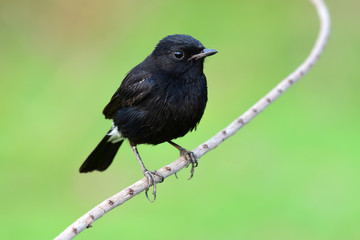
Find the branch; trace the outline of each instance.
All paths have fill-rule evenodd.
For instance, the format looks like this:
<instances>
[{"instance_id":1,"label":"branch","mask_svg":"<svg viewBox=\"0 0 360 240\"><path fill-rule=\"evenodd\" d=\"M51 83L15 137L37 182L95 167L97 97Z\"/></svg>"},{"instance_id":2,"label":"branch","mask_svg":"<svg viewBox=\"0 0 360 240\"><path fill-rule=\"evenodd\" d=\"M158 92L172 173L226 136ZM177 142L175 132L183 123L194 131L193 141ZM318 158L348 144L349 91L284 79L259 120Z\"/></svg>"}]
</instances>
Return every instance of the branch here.
<instances>
[{"instance_id":1,"label":"branch","mask_svg":"<svg viewBox=\"0 0 360 240\"><path fill-rule=\"evenodd\" d=\"M210 139L193 150L197 157L199 158L222 143L225 140L234 134L249 122L275 100L285 91L307 73L317 61L323 51L330 33L330 17L326 6L323 0L311 0L316 9L320 20L320 29L317 40L310 54L307 58L296 70L283 80L273 89L242 115L225 128ZM78 234L86 228L90 227L93 222L98 219L111 210L127 201L150 187L147 179L145 177L111 197L107 199L92 209L76 221L55 238L56 240L65 239L72 239ZM181 157L180 158L157 171L165 178L179 171L188 165L188 161Z\"/></svg>"}]
</instances>

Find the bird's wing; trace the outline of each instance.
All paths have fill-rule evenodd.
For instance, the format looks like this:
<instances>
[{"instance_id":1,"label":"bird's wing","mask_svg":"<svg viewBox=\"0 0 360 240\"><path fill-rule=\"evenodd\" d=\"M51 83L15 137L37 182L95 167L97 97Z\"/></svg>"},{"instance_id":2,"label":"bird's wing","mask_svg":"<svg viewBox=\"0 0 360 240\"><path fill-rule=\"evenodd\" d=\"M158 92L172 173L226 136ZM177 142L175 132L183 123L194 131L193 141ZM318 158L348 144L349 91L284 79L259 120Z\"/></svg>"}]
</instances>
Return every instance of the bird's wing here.
<instances>
[{"instance_id":1,"label":"bird's wing","mask_svg":"<svg viewBox=\"0 0 360 240\"><path fill-rule=\"evenodd\" d=\"M111 119L116 111L122 108L134 105L146 100L150 93L156 91L156 83L154 78L149 75L145 74L135 75L130 73L123 81L120 87L115 93L105 108L104 107L103 113L107 119Z\"/></svg>"}]
</instances>

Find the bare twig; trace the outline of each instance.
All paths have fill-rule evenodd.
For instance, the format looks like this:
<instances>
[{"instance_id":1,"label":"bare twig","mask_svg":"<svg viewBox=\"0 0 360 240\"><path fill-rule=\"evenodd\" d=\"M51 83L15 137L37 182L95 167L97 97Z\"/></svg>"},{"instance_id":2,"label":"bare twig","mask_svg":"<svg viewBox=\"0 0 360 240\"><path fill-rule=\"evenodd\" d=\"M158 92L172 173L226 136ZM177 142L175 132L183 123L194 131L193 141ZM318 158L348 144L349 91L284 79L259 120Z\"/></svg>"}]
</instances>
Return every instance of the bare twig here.
<instances>
[{"instance_id":1,"label":"bare twig","mask_svg":"<svg viewBox=\"0 0 360 240\"><path fill-rule=\"evenodd\" d=\"M312 0L320 19L320 31L316 43L307 59L292 73L282 81L264 97L242 115L221 131L204 143L199 146L193 151L197 156L199 158L211 150L215 148L221 143L235 133L262 111L305 74L309 71L309 70L317 61L323 50L330 32L330 17L326 6L323 0ZM86 228L90 227L93 222L101 217L109 211L125 202L150 187L147 178L143 178L132 185L128 187L111 197L107 199L92 209L76 221L61 233L56 239L71 239ZM165 178L179 171L188 165L188 163L182 156L180 158L157 171Z\"/></svg>"}]
</instances>

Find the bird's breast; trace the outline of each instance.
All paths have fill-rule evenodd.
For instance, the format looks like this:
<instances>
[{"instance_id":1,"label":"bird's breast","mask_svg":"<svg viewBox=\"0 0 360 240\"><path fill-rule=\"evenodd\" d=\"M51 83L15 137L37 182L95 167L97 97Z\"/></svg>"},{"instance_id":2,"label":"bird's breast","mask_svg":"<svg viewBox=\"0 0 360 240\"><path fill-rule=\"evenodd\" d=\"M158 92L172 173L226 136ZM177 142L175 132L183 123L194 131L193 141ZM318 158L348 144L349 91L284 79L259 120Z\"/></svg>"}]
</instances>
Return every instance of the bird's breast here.
<instances>
[{"instance_id":1,"label":"bird's breast","mask_svg":"<svg viewBox=\"0 0 360 240\"><path fill-rule=\"evenodd\" d=\"M197 79L199 80L187 82L175 81L169 85L164 94L165 95L163 104L164 108L164 112L168 112L173 116L175 120L179 118L184 120L193 118L193 116L203 112L206 104L207 98L207 92L206 81L202 81L202 79Z\"/></svg>"},{"instance_id":2,"label":"bird's breast","mask_svg":"<svg viewBox=\"0 0 360 240\"><path fill-rule=\"evenodd\" d=\"M129 139L136 143L141 143L156 144L171 140L183 136L188 132L195 128L203 115L207 100L207 90L205 77L191 83L181 84L181 82L170 82L166 85L161 87L150 97L140 105L130 107L132 108L123 111L124 114L119 114L122 121L119 125L120 130L124 137Z\"/></svg>"}]
</instances>

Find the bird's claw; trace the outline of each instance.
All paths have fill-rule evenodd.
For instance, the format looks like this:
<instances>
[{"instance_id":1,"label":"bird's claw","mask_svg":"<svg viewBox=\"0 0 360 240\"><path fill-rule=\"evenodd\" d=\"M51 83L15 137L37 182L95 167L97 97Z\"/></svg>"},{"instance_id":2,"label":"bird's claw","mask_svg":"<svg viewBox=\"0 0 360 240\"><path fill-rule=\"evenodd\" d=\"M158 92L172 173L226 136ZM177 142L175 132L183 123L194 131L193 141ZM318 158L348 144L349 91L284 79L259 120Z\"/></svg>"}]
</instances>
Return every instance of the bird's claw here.
<instances>
[{"instance_id":1,"label":"bird's claw","mask_svg":"<svg viewBox=\"0 0 360 240\"><path fill-rule=\"evenodd\" d=\"M152 195L153 193L153 199L151 200L148 195L149 188L148 187L145 191L145 194L147 198L150 202L154 202L156 199L156 185L157 181L156 180L156 176L160 178L160 181L157 182L160 183L164 181L164 177L159 173L155 170L154 171L150 171L146 170L144 173L144 174L147 178L149 183L149 186L153 185L153 190Z\"/></svg>"},{"instance_id":2,"label":"bird's claw","mask_svg":"<svg viewBox=\"0 0 360 240\"><path fill-rule=\"evenodd\" d=\"M198 166L198 160L196 155L192 152L185 149L184 148L181 152L180 150L180 155L186 157L184 158L188 161L188 165L186 166L187 168L190 164L192 165L190 173L191 173L190 177L187 179L189 180L193 177L194 173L194 168Z\"/></svg>"}]
</instances>

